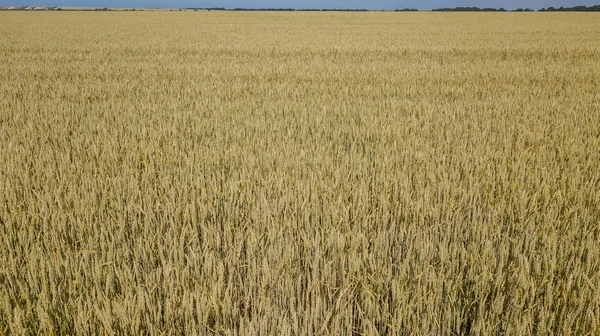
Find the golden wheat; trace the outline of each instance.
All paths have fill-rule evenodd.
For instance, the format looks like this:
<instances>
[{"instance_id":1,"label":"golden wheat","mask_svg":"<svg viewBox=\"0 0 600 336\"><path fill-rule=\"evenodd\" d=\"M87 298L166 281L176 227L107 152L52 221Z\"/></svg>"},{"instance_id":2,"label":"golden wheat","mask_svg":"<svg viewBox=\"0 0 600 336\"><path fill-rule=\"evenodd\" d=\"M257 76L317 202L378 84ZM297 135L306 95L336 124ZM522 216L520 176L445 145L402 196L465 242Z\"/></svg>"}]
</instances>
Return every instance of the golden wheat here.
<instances>
[{"instance_id":1,"label":"golden wheat","mask_svg":"<svg viewBox=\"0 0 600 336\"><path fill-rule=\"evenodd\" d=\"M296 13L166 12L12 13L0 12L0 334L215 334L232 335L549 334L600 334L600 17L594 14Z\"/></svg>"}]
</instances>

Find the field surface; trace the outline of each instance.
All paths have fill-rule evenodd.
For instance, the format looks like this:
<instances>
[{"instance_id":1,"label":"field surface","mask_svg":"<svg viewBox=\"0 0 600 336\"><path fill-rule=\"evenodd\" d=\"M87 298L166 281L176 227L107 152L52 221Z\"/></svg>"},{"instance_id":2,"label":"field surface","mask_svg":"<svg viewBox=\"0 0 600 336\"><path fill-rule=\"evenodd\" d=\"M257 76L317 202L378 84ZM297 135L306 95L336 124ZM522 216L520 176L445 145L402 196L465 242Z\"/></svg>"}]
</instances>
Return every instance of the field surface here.
<instances>
[{"instance_id":1,"label":"field surface","mask_svg":"<svg viewBox=\"0 0 600 336\"><path fill-rule=\"evenodd\" d=\"M1 12L0 17L0 334L263 335L457 335L600 334L600 15L579 13L379 13L77 12L25 13Z\"/></svg>"}]
</instances>

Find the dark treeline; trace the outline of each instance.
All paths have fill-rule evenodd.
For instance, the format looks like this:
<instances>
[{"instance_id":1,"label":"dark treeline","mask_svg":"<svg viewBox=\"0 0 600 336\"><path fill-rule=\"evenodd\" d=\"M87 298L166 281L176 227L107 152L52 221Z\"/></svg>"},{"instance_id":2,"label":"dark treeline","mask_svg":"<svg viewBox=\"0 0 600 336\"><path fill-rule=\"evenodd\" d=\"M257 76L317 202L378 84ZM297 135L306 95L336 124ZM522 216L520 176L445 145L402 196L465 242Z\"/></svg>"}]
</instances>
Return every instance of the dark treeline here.
<instances>
[{"instance_id":1,"label":"dark treeline","mask_svg":"<svg viewBox=\"0 0 600 336\"><path fill-rule=\"evenodd\" d=\"M509 11L503 8L490 8L468 7L457 7L453 8L446 8L434 9L431 11L454 12L507 12ZM565 11L595 12L600 11L600 5L596 5L592 6L588 6L562 7L558 8L552 7L546 8L548 9L543 8L538 11L542 12ZM514 12L533 12L534 10L527 8L520 8L512 11Z\"/></svg>"},{"instance_id":2,"label":"dark treeline","mask_svg":"<svg viewBox=\"0 0 600 336\"><path fill-rule=\"evenodd\" d=\"M435 11L460 12L506 12L507 10L503 8L490 8L468 7L456 7L454 8L444 8L434 9L431 11Z\"/></svg>"},{"instance_id":3,"label":"dark treeline","mask_svg":"<svg viewBox=\"0 0 600 336\"><path fill-rule=\"evenodd\" d=\"M568 8L562 7L557 8L553 7L543 8L538 11L543 12L549 12L560 11L581 12L600 12L600 5L594 5L592 6L584 6L566 7Z\"/></svg>"},{"instance_id":4,"label":"dark treeline","mask_svg":"<svg viewBox=\"0 0 600 336\"><path fill-rule=\"evenodd\" d=\"M307 11L314 11L325 12L329 11L352 12L358 12L373 11L366 9L304 9L282 8L237 8L229 9L221 7L214 7L210 8L185 8L193 10L236 11L300 11L298 12ZM444 8L434 9L431 11L444 12L508 12L510 11L504 8L494 8L464 7L457 7L453 8ZM600 12L600 5L589 6L561 7L557 8L553 7L543 8L538 11L541 12L569 11L576 12ZM419 9L407 8L402 9L396 9L395 12L415 12ZM514 12L534 12L534 10L529 8L521 8L514 10L509 10Z\"/></svg>"}]
</instances>

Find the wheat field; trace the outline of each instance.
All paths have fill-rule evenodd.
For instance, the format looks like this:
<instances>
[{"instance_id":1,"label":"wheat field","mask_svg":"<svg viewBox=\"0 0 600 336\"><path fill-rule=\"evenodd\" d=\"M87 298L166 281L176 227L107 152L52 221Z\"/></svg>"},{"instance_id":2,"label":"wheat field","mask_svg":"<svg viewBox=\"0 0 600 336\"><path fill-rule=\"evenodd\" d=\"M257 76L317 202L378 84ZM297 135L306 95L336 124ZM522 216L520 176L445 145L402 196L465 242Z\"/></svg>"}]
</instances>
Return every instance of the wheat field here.
<instances>
[{"instance_id":1,"label":"wheat field","mask_svg":"<svg viewBox=\"0 0 600 336\"><path fill-rule=\"evenodd\" d=\"M26 13L0 12L0 335L489 335L600 335L600 16L592 13L410 13L72 12Z\"/></svg>"}]
</instances>

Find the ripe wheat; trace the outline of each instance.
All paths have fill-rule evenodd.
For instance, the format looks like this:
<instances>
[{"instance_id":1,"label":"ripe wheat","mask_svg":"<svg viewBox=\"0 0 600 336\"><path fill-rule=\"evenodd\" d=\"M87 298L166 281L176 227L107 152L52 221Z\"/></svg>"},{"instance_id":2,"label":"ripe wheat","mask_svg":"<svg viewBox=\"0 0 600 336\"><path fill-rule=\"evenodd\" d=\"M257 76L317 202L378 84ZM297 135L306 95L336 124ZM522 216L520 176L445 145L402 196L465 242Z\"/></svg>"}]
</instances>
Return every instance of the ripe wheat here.
<instances>
[{"instance_id":1,"label":"ripe wheat","mask_svg":"<svg viewBox=\"0 0 600 336\"><path fill-rule=\"evenodd\" d=\"M41 13L0 13L0 334L142 334L305 335L600 334L600 16L594 14L506 13L498 14L388 13L74 12Z\"/></svg>"}]
</instances>

